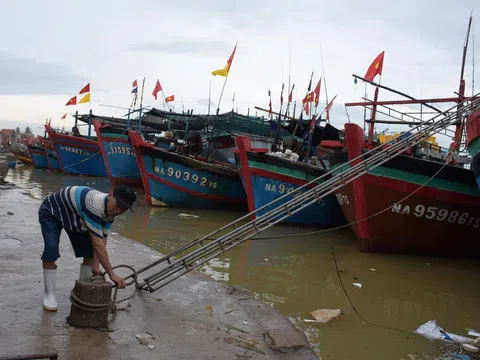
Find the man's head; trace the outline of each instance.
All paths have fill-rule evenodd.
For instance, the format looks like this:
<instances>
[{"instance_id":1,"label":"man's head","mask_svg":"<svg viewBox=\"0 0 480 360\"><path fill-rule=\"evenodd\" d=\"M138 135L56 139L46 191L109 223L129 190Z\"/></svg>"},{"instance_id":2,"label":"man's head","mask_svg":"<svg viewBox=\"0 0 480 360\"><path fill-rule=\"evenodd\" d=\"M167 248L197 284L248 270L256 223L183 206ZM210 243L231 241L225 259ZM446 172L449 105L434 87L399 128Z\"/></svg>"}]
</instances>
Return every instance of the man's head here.
<instances>
[{"instance_id":1,"label":"man's head","mask_svg":"<svg viewBox=\"0 0 480 360\"><path fill-rule=\"evenodd\" d=\"M119 185L113 191L108 192L107 209L107 215L113 217L123 214L129 208L132 212L132 206L136 199L136 195L134 191L129 187L125 185Z\"/></svg>"}]
</instances>

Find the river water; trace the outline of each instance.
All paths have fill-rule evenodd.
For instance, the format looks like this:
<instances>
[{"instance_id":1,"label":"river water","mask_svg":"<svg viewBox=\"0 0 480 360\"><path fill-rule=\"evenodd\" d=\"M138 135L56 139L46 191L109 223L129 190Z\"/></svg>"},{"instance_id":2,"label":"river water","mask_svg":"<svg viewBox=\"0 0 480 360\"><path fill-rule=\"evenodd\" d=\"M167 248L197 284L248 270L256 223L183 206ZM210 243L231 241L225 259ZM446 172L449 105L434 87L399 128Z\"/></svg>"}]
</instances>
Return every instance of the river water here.
<instances>
[{"instance_id":1,"label":"river water","mask_svg":"<svg viewBox=\"0 0 480 360\"><path fill-rule=\"evenodd\" d=\"M354 236L349 229L305 235L296 235L319 230L314 228L278 225L257 236L268 239L248 241L208 263L200 270L219 281L244 287L254 292L258 299L276 308L305 333L316 352L323 359L437 359L441 351L441 343L433 342L413 333L416 328L433 318L447 331L466 336L466 327L480 330L479 285L480 263L473 259L449 259L430 257L360 253L356 248ZM142 190L137 190L138 198L134 213L128 212L115 220L112 230L149 246L165 254L236 219L244 214L224 211L211 211L171 208L153 208L146 205ZM106 192L112 187L107 179L64 175L26 166L21 166L9 171L6 179L28 190L31 196L41 199L51 192L68 185L87 185ZM310 318L309 312L319 309L338 309L344 314L327 324L304 322ZM198 219L179 218L180 212L197 215ZM362 288L353 287L353 282L362 284ZM460 235L451 241L462 241ZM38 219L25 219L32 222Z\"/></svg>"}]
</instances>

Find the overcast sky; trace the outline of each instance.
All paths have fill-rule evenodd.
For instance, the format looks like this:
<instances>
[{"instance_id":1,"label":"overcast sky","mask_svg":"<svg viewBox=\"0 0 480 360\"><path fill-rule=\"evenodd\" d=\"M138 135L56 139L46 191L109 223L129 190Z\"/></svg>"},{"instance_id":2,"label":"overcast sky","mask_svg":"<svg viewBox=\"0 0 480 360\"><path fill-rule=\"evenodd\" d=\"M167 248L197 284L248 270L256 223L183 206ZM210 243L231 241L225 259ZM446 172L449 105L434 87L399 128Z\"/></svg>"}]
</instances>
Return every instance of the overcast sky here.
<instances>
[{"instance_id":1,"label":"overcast sky","mask_svg":"<svg viewBox=\"0 0 480 360\"><path fill-rule=\"evenodd\" d=\"M90 81L93 112L121 117L125 111L101 105L129 107L132 81L146 76L144 106L163 107L163 102L154 100L151 93L158 77L167 95L175 94L175 109L192 109L206 114L210 79L212 84L212 101L217 104L224 78L211 76L211 71L224 66L237 40L238 46L219 111L231 110L234 91L237 109L244 114L255 106L268 107L268 88L272 90L273 107L278 109L281 82L288 82L289 71L298 91L294 93L299 101L304 96L311 72L315 72L315 80L325 71L329 99L338 94L332 114L332 124L340 127L347 120L343 103L360 100L364 93L364 84L354 85L352 74L363 76L369 65L380 52L386 50L382 83L417 97L451 96L458 88L462 51L470 11L480 13L480 0L408 0L400 1L382 0L304 1L252 0L233 1L215 0L196 1L132 0L75 1L53 0L16 0L3 3L0 26L0 120L43 124L46 118L51 118L54 125L72 125L59 118L65 113L88 112L90 104L65 107L66 101ZM467 93L472 93L472 66L473 46L470 42L466 71ZM363 123L362 112L349 110L352 122ZM379 98L392 99L397 97L382 91ZM480 90L480 77L476 75L477 91ZM475 58L480 59L480 51L477 45ZM289 44L291 40L291 61L289 65ZM322 70L321 53L325 64ZM369 86L368 95L374 94ZM321 95L325 99L325 86Z\"/></svg>"}]
</instances>

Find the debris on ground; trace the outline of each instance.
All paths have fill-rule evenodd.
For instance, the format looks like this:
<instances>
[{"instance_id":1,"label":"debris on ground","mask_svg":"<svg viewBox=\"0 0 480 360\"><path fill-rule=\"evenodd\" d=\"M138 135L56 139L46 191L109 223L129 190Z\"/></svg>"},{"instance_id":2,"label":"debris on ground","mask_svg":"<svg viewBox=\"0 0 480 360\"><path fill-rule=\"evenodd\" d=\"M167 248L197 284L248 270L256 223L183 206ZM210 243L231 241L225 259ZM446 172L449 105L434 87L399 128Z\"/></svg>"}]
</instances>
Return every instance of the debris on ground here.
<instances>
[{"instance_id":1,"label":"debris on ground","mask_svg":"<svg viewBox=\"0 0 480 360\"><path fill-rule=\"evenodd\" d=\"M9 211L8 213L7 211L7 215L13 216L14 214L14 213Z\"/></svg>"},{"instance_id":2,"label":"debris on ground","mask_svg":"<svg viewBox=\"0 0 480 360\"><path fill-rule=\"evenodd\" d=\"M361 289L362 288L362 284L360 283L353 283L352 285Z\"/></svg>"},{"instance_id":3,"label":"debris on ground","mask_svg":"<svg viewBox=\"0 0 480 360\"><path fill-rule=\"evenodd\" d=\"M154 339L154 336L151 334L147 332L143 332L145 333L140 333L136 335L136 337L142 345L152 345L150 344L149 343L150 339Z\"/></svg>"},{"instance_id":4,"label":"debris on ground","mask_svg":"<svg viewBox=\"0 0 480 360\"><path fill-rule=\"evenodd\" d=\"M181 213L178 216L178 217L186 219L198 219L199 217L199 216L191 214Z\"/></svg>"},{"instance_id":5,"label":"debris on ground","mask_svg":"<svg viewBox=\"0 0 480 360\"><path fill-rule=\"evenodd\" d=\"M340 316L342 313L340 309L319 309L309 313L309 315L313 317L316 323L317 322L326 323Z\"/></svg>"},{"instance_id":6,"label":"debris on ground","mask_svg":"<svg viewBox=\"0 0 480 360\"><path fill-rule=\"evenodd\" d=\"M374 272L378 271L376 269L372 268L370 268L370 271Z\"/></svg>"},{"instance_id":7,"label":"debris on ground","mask_svg":"<svg viewBox=\"0 0 480 360\"><path fill-rule=\"evenodd\" d=\"M462 344L467 343L474 343L475 340L470 338L458 335L452 333L448 333L437 324L435 320L431 320L418 327L415 331L415 333L419 334L425 337L433 340L437 340L452 341Z\"/></svg>"}]
</instances>

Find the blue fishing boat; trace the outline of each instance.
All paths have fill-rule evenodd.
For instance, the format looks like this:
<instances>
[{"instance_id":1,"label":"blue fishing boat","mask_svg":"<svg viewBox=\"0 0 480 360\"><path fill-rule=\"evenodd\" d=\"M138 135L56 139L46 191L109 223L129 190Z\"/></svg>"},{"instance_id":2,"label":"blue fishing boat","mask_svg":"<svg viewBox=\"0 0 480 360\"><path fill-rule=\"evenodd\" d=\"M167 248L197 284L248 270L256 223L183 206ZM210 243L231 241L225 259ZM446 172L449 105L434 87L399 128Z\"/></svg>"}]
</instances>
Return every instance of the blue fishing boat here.
<instances>
[{"instance_id":1,"label":"blue fishing boat","mask_svg":"<svg viewBox=\"0 0 480 360\"><path fill-rule=\"evenodd\" d=\"M43 168L45 169L49 167L45 148L44 149L43 143L41 137L40 137L36 140L38 140L35 144L31 143L27 143L27 148L32 160L33 164L36 168Z\"/></svg>"},{"instance_id":2,"label":"blue fishing boat","mask_svg":"<svg viewBox=\"0 0 480 360\"><path fill-rule=\"evenodd\" d=\"M249 213L287 194L291 194L265 210L270 210L290 200L300 194L297 188L323 175L327 170L310 164L269 154L267 148L251 148L249 137L239 137L235 139L238 149L235 154L235 158L248 199ZM333 194L324 199L291 216L284 221L290 223L317 226L327 228L335 227L345 224L345 219L337 200Z\"/></svg>"},{"instance_id":3,"label":"blue fishing boat","mask_svg":"<svg viewBox=\"0 0 480 360\"><path fill-rule=\"evenodd\" d=\"M246 210L247 206L246 195L239 177L237 169L232 165L215 161L208 162L157 147L143 140L141 136L133 131L129 131L130 142L133 146L139 167L146 196L149 205L168 205L187 208L222 209L228 208L229 211L239 211Z\"/></svg>"},{"instance_id":4,"label":"blue fishing boat","mask_svg":"<svg viewBox=\"0 0 480 360\"><path fill-rule=\"evenodd\" d=\"M50 140L48 139L43 139L43 142L45 150L47 155L48 167L50 171L56 170L57 171L62 171L58 157L54 148Z\"/></svg>"},{"instance_id":5,"label":"blue fishing boat","mask_svg":"<svg viewBox=\"0 0 480 360\"><path fill-rule=\"evenodd\" d=\"M57 155L61 167L64 173L78 175L95 176L102 177L107 176L107 172L105 164L98 141L93 137L88 138L77 134L77 136L58 133L47 124L45 127Z\"/></svg>"},{"instance_id":6,"label":"blue fishing boat","mask_svg":"<svg viewBox=\"0 0 480 360\"><path fill-rule=\"evenodd\" d=\"M93 123L106 167L109 179L113 185L126 184L138 187L143 187L142 179L133 148L128 139L128 134L125 129L116 128L108 124L103 124L94 119Z\"/></svg>"}]
</instances>

